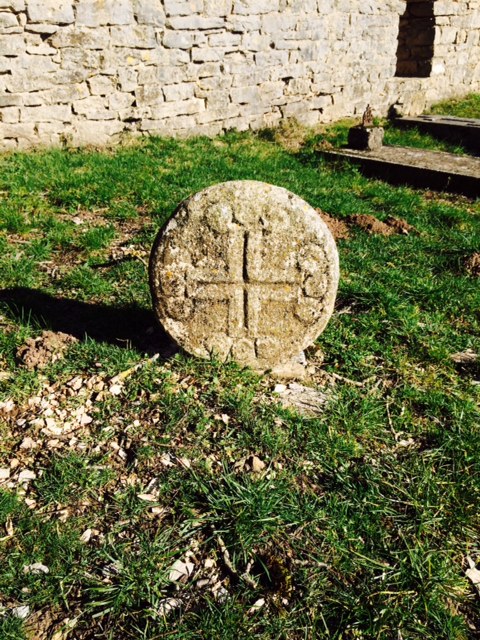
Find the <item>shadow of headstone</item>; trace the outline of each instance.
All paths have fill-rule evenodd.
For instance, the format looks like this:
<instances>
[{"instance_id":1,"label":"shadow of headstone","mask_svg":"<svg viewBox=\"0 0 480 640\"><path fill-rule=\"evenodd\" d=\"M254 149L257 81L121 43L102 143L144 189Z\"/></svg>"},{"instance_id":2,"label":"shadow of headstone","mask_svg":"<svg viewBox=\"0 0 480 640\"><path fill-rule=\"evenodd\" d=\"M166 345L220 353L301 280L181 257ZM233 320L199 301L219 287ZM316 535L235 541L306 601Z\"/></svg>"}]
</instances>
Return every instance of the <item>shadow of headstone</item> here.
<instances>
[{"instance_id":1,"label":"shadow of headstone","mask_svg":"<svg viewBox=\"0 0 480 640\"><path fill-rule=\"evenodd\" d=\"M134 348L149 354L159 353L163 359L173 354L177 349L174 343L158 324L152 311L135 306L121 307L113 307L64 298L58 298L33 289L18 287L0 291L0 310L13 320L23 322L27 320L40 327L72 335L81 340L88 337L96 341L109 343L123 348Z\"/></svg>"}]
</instances>

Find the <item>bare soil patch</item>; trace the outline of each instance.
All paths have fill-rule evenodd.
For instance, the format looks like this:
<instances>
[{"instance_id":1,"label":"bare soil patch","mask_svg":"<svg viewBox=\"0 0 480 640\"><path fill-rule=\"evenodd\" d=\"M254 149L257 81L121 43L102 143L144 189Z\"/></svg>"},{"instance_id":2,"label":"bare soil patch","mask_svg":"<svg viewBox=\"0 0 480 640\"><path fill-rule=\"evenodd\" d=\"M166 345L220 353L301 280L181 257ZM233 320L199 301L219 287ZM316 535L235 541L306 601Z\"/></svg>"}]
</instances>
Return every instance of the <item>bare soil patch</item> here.
<instances>
[{"instance_id":1,"label":"bare soil patch","mask_svg":"<svg viewBox=\"0 0 480 640\"><path fill-rule=\"evenodd\" d=\"M343 221L339 219L333 217L317 208L316 210L319 214L322 219L326 224L331 232L333 236L336 241L342 239L348 239L350 236L348 225Z\"/></svg>"},{"instance_id":2,"label":"bare soil patch","mask_svg":"<svg viewBox=\"0 0 480 640\"><path fill-rule=\"evenodd\" d=\"M62 358L68 347L78 341L74 336L60 332L56 332L45 330L39 337L27 339L26 343L17 349L17 357L25 366L28 370L42 369L46 367L50 364Z\"/></svg>"},{"instance_id":3,"label":"bare soil patch","mask_svg":"<svg viewBox=\"0 0 480 640\"><path fill-rule=\"evenodd\" d=\"M465 262L465 268L467 272L471 275L476 277L480 277L480 253L477 252L468 257Z\"/></svg>"},{"instance_id":4,"label":"bare soil patch","mask_svg":"<svg viewBox=\"0 0 480 640\"><path fill-rule=\"evenodd\" d=\"M397 218L390 216L386 219L386 224L392 228L394 232L399 234L408 235L411 233L416 233L415 227L404 220L405 219Z\"/></svg>"},{"instance_id":5,"label":"bare soil patch","mask_svg":"<svg viewBox=\"0 0 480 640\"><path fill-rule=\"evenodd\" d=\"M348 217L349 223L358 227L370 234L389 236L396 234L408 235L413 232L416 232L415 228L404 220L400 218L394 218L393 216L389 216L385 222L383 222L371 215L365 214L356 214Z\"/></svg>"},{"instance_id":6,"label":"bare soil patch","mask_svg":"<svg viewBox=\"0 0 480 640\"><path fill-rule=\"evenodd\" d=\"M395 232L393 228L387 224L368 214L356 214L349 217L350 224L355 225L370 234L374 234L378 235L387 236L393 235Z\"/></svg>"}]
</instances>

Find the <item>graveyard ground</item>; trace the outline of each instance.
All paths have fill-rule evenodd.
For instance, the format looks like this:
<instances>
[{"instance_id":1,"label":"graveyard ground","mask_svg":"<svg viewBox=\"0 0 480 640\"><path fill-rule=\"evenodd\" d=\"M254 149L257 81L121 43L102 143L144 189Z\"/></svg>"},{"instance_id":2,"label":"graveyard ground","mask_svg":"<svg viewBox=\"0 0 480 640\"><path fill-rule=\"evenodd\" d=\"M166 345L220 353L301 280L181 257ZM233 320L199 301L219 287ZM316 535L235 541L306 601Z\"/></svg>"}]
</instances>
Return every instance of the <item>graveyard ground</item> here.
<instances>
[{"instance_id":1,"label":"graveyard ground","mask_svg":"<svg viewBox=\"0 0 480 640\"><path fill-rule=\"evenodd\" d=\"M214 140L146 140L103 152L67 150L6 155L0 158L0 412L0 636L2 640L251 639L480 639L479 588L480 476L480 200L397 187L364 178L353 167L333 168L320 159L315 148L344 135L344 125L313 134L294 127L256 135L232 133ZM152 319L147 278L148 255L156 231L182 198L218 181L244 178L261 180L285 186L334 218L344 237L338 240L342 274L335 315L307 357L315 369L306 385L320 386L330 399L322 412L313 416L283 405L279 382L227 363L199 361L171 351ZM480 117L479 96L442 107L450 114L470 103L468 116ZM415 135L420 144L434 144L428 137L391 131L398 144Z\"/></svg>"}]
</instances>

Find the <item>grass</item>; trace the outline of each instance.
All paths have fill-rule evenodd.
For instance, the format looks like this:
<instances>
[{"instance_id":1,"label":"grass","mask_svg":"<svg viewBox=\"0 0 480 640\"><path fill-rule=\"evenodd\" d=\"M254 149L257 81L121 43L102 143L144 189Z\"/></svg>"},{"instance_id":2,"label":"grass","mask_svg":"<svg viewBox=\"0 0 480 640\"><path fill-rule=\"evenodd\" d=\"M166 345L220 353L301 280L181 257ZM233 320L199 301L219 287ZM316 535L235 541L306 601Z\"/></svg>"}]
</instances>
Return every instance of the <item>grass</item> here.
<instances>
[{"instance_id":1,"label":"grass","mask_svg":"<svg viewBox=\"0 0 480 640\"><path fill-rule=\"evenodd\" d=\"M0 485L0 638L15 640L30 638L123 639L191 638L220 639L438 639L465 640L479 637L478 595L465 574L468 556L479 564L480 437L478 365L455 364L449 356L480 345L480 289L478 279L464 270L464 260L480 247L480 202L367 180L353 167L332 168L317 157L314 138L301 148L286 148L276 136L231 133L221 138L183 141L151 139L111 151L52 151L4 155L0 160L0 277L5 290L0 301L0 400L12 402L0 421L0 469L11 468L11 484ZM145 261L156 231L184 197L213 183L246 178L281 184L336 218L362 212L384 220L390 215L405 218L419 233L402 236L371 236L358 229L339 243L342 274L336 312L316 345L324 354L324 369L364 386L339 381L323 414L315 419L281 407L272 393L276 382L230 363L199 361L181 354L154 361L147 358L163 346L152 322ZM28 372L17 357L17 349L46 328L74 333L78 339L61 359ZM77 428L58 433L48 431L48 412ZM110 392L113 377L139 363L117 393ZM252 473L248 460L254 455L266 464L262 472ZM12 614L20 606L30 607L26 621ZM30 480L17 484L18 472L35 472ZM186 567L175 580L171 568ZM49 571L30 569L39 562Z\"/></svg>"},{"instance_id":2,"label":"grass","mask_svg":"<svg viewBox=\"0 0 480 640\"><path fill-rule=\"evenodd\" d=\"M430 113L444 115L448 115L465 118L471 118L480 119L480 95L476 94L471 94L463 98L454 99L436 104L430 109Z\"/></svg>"}]
</instances>

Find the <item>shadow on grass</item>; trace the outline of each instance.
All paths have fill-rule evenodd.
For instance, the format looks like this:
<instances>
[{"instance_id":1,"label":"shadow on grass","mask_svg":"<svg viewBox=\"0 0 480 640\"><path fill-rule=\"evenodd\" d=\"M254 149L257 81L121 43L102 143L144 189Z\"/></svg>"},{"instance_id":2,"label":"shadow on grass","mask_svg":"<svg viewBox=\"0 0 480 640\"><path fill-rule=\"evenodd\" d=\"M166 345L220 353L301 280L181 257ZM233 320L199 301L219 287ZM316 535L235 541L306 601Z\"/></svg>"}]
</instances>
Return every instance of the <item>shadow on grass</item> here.
<instances>
[{"instance_id":1,"label":"shadow on grass","mask_svg":"<svg viewBox=\"0 0 480 640\"><path fill-rule=\"evenodd\" d=\"M126 348L134 348L149 354L160 353L162 358L167 358L177 351L176 345L158 324L152 311L135 306L123 307L114 307L55 297L33 289L18 287L0 291L0 306L3 312L16 322L28 322L45 329L70 334L81 340L87 337L100 342L104 342Z\"/></svg>"}]
</instances>

